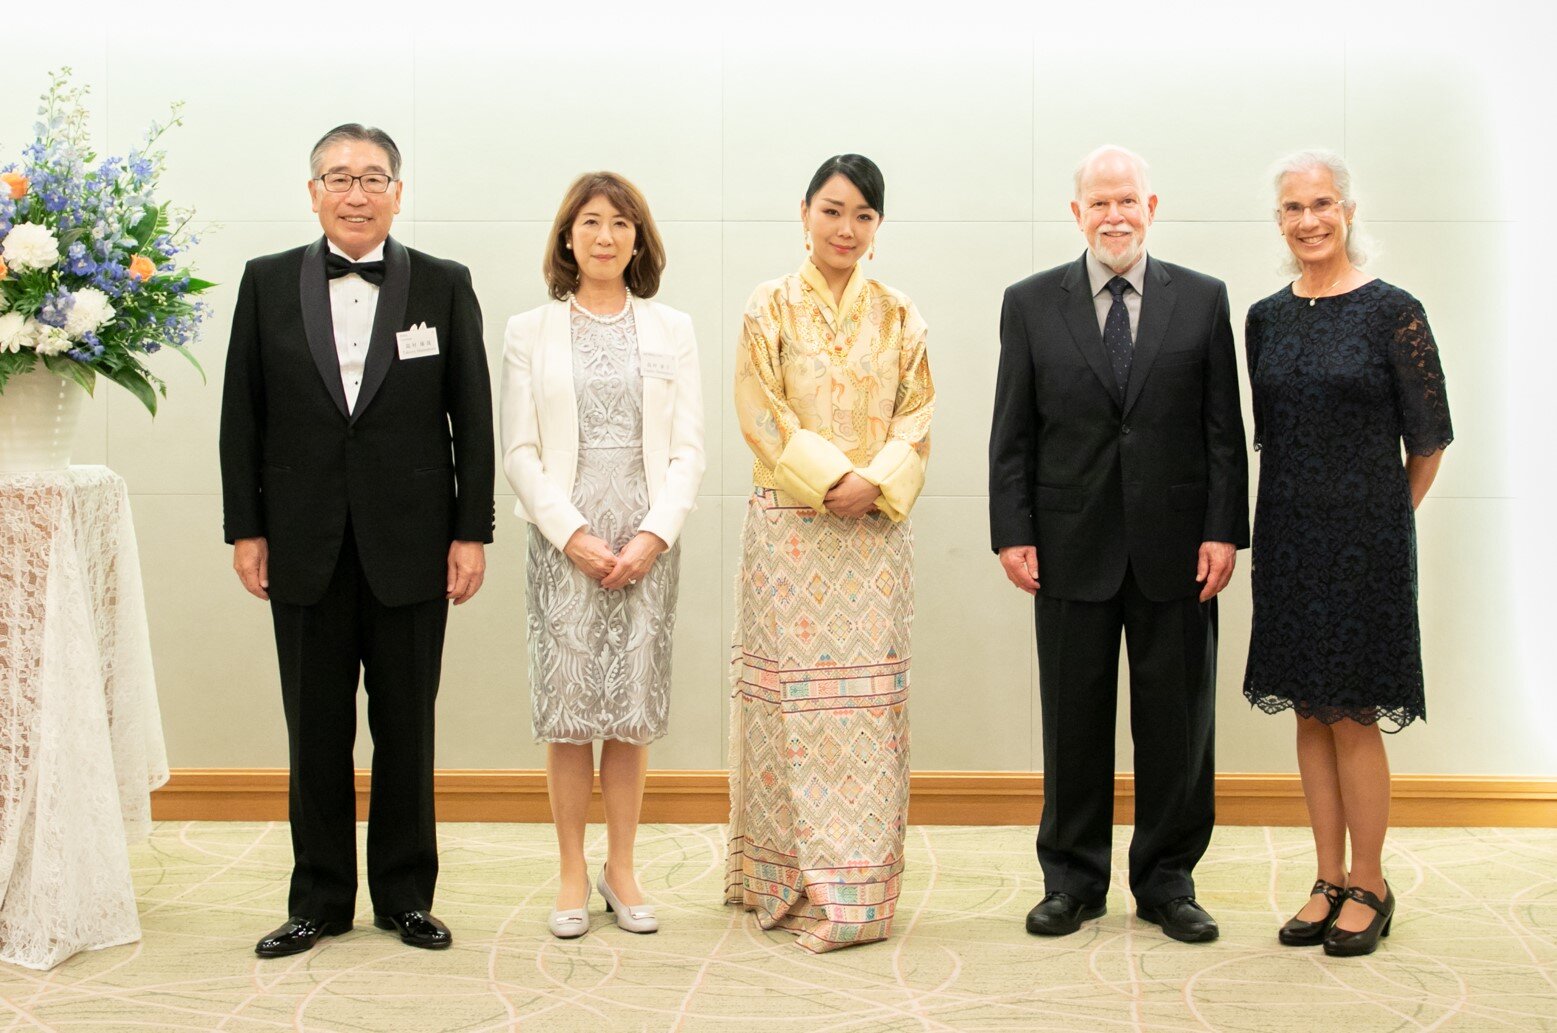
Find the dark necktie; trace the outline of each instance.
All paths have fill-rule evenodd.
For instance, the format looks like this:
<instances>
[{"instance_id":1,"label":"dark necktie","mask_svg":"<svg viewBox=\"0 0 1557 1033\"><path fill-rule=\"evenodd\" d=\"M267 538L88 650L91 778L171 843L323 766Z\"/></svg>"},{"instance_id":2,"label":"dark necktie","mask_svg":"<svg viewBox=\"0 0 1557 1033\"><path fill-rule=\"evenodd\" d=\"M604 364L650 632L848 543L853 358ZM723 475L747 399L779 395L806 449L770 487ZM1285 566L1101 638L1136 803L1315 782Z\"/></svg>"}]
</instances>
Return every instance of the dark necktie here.
<instances>
[{"instance_id":1,"label":"dark necktie","mask_svg":"<svg viewBox=\"0 0 1557 1033\"><path fill-rule=\"evenodd\" d=\"M1106 318L1103 333L1103 339L1120 392L1125 393L1133 356L1133 347L1128 310L1122 297L1130 285L1123 277L1115 276L1105 284L1114 298Z\"/></svg>"},{"instance_id":2,"label":"dark necktie","mask_svg":"<svg viewBox=\"0 0 1557 1033\"><path fill-rule=\"evenodd\" d=\"M383 260L355 263L333 252L327 252L325 256L326 270L328 279L334 279L354 273L370 284L381 286L385 277L385 264Z\"/></svg>"}]
</instances>

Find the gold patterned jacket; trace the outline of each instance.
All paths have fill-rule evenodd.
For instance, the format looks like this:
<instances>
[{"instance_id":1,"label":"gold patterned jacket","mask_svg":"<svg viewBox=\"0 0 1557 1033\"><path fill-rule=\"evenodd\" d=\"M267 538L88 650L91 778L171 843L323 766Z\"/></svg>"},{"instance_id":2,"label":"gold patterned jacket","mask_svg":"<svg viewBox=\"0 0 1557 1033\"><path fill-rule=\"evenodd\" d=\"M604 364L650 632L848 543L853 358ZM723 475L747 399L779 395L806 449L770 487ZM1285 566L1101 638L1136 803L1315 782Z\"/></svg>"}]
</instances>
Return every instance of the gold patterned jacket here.
<instances>
[{"instance_id":1,"label":"gold patterned jacket","mask_svg":"<svg viewBox=\"0 0 1557 1033\"><path fill-rule=\"evenodd\" d=\"M735 401L744 438L756 456L753 473L755 485L779 489L820 512L828 489L851 470L877 486L882 493L875 506L894 521L904 520L923 487L935 394L926 351L927 326L912 302L903 294L865 276L858 265L837 303L820 272L808 258L798 273L759 285L744 310L735 381Z\"/></svg>"}]
</instances>

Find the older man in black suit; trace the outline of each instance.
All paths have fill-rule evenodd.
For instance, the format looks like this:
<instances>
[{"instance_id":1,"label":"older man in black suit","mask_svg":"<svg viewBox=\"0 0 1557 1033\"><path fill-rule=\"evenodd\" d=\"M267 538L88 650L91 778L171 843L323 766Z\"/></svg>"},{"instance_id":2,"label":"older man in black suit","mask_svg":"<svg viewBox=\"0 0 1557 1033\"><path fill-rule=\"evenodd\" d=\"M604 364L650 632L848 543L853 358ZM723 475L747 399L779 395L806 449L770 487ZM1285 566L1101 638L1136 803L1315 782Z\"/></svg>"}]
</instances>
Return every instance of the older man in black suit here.
<instances>
[{"instance_id":1,"label":"older man in black suit","mask_svg":"<svg viewBox=\"0 0 1557 1033\"><path fill-rule=\"evenodd\" d=\"M448 603L462 604L479 590L494 523L491 398L479 307L466 268L407 248L388 236L402 193L399 150L385 132L353 123L332 129L313 147L309 191L325 235L310 245L249 261L239 287L226 366L220 443L226 541L234 545L234 567L248 592L271 603L291 761L290 819L294 854L288 921L255 945L260 956L294 955L352 927L357 879L352 755L359 674L365 686L374 747L368 829L368 880L376 924L416 947L447 947L451 932L430 913L438 866L433 795L434 711Z\"/></svg>"},{"instance_id":2,"label":"older man in black suit","mask_svg":"<svg viewBox=\"0 0 1557 1033\"><path fill-rule=\"evenodd\" d=\"M1237 549L1248 545L1247 469L1227 292L1221 281L1146 255L1145 238L1156 208L1144 160L1120 147L1101 147L1077 168L1072 211L1088 243L1080 259L1025 279L1006 290L1001 320L1001 354L990 448L991 543L1012 583L1035 597L1044 751L1044 810L1036 842L1047 894L1026 918L1031 933L1062 936L1104 913L1110 875L1116 682L1122 628L1129 655L1131 726L1135 749L1136 807L1129 876L1139 915L1179 941L1200 942L1216 938L1217 924L1196 902L1192 870L1208 845L1214 821L1213 742L1217 594L1228 584Z\"/></svg>"}]
</instances>

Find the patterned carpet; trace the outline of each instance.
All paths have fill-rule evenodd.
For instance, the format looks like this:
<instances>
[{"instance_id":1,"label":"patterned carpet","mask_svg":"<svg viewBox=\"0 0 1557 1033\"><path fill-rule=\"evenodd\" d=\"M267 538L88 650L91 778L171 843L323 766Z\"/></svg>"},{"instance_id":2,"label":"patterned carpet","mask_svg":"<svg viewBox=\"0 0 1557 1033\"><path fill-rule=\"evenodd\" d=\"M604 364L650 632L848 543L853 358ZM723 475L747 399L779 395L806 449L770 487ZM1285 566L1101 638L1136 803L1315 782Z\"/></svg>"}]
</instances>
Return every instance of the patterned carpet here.
<instances>
[{"instance_id":1,"label":"patterned carpet","mask_svg":"<svg viewBox=\"0 0 1557 1033\"><path fill-rule=\"evenodd\" d=\"M779 1033L856 1033L860 1031L1213 1031L1557 1030L1557 830L1405 829L1392 834L1387 870L1401 903L1392 936L1376 956L1350 961L1277 946L1273 933L1313 879L1304 829L1221 828L1199 872L1200 899L1222 924L1222 939L1213 945L1179 945L1134 918L1117 880L1107 917L1058 942L1027 936L1020 919L1041 894L1029 829L918 826L910 832L907 873L896 935L888 942L816 957L796 949L787 934L761 932L751 917L719 906L725 844L717 826L651 826L639 839L644 886L658 904L664 931L637 937L609 926L598 896L592 902L593 932L572 944L552 940L542 924L554 891L550 826L471 824L441 826L443 869L436 911L455 931L456 945L442 954L412 950L359 916L357 930L298 958L260 961L251 943L283 918L290 849L285 825L165 822L133 855L145 937L136 945L80 955L48 974L0 966L0 1030L383 1031L761 1030ZM590 857L603 857L603 829L591 826ZM1130 830L1116 829L1116 869Z\"/></svg>"}]
</instances>

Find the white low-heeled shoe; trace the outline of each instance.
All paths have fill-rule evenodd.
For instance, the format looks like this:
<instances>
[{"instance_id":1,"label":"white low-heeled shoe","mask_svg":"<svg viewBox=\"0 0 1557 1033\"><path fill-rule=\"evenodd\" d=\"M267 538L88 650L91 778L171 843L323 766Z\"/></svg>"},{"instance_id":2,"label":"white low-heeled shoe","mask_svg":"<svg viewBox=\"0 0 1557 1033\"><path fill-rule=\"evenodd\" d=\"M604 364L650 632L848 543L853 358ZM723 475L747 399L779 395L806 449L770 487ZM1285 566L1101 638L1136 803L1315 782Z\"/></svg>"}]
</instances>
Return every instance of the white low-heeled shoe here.
<instances>
[{"instance_id":1,"label":"white low-heeled shoe","mask_svg":"<svg viewBox=\"0 0 1557 1033\"><path fill-rule=\"evenodd\" d=\"M586 898L582 907L574 909L560 910L552 910L548 920L548 928L553 936L562 939L569 939L581 937L589 931L588 905L589 901L589 887L586 881Z\"/></svg>"},{"instance_id":2,"label":"white low-heeled shoe","mask_svg":"<svg viewBox=\"0 0 1557 1033\"><path fill-rule=\"evenodd\" d=\"M569 939L581 937L590 930L587 908L566 910L553 910L548 920L548 929L553 936L562 939Z\"/></svg>"},{"instance_id":3,"label":"white low-heeled shoe","mask_svg":"<svg viewBox=\"0 0 1557 1033\"><path fill-rule=\"evenodd\" d=\"M603 868L596 885L606 902L607 914L614 914L616 925L626 931L643 934L658 932L659 925L653 907L645 904L627 906L621 903L606 881L606 872Z\"/></svg>"}]
</instances>

